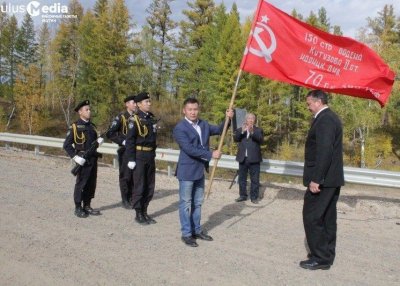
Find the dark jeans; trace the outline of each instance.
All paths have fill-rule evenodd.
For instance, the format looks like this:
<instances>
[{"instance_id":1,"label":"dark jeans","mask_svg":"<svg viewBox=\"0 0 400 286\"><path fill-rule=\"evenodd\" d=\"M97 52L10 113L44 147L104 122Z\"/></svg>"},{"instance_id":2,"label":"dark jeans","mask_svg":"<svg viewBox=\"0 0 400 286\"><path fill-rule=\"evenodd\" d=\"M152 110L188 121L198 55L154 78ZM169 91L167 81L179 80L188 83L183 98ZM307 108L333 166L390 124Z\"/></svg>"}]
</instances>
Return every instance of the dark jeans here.
<instances>
[{"instance_id":1,"label":"dark jeans","mask_svg":"<svg viewBox=\"0 0 400 286\"><path fill-rule=\"evenodd\" d=\"M340 192L340 187L327 188L321 187L321 191L315 195L307 189L304 197L303 214L303 222L308 245L312 258L321 263L330 263L332 264L335 258L336 237L337 227L337 209L336 207Z\"/></svg>"},{"instance_id":2,"label":"dark jeans","mask_svg":"<svg viewBox=\"0 0 400 286\"><path fill-rule=\"evenodd\" d=\"M251 184L250 187L250 198L253 200L258 199L259 195L259 190L260 184L259 180L260 172L260 163L249 163L247 162L247 158L245 158L244 162L240 163L239 164L239 193L240 197L248 198L247 197L247 178L248 172L250 175Z\"/></svg>"}]
</instances>

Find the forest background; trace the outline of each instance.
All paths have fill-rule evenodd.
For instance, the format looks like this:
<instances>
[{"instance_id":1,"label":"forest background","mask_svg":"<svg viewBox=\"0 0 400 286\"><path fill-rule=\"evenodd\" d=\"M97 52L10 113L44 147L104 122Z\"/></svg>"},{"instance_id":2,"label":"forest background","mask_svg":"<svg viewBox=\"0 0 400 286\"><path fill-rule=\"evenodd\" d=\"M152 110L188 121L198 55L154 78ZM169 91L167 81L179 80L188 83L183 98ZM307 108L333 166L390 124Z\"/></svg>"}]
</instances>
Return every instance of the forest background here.
<instances>
[{"instance_id":1,"label":"forest background","mask_svg":"<svg viewBox=\"0 0 400 286\"><path fill-rule=\"evenodd\" d=\"M123 99L129 94L135 94L146 89L151 93L153 113L159 118L158 147L178 149L172 138L172 128L182 118L181 106L183 99L190 96L198 98L201 103L201 118L217 123L222 121L231 97L251 24L251 19L240 19L236 4L227 9L224 4L216 5L213 0L192 0L188 2L188 9L182 11L185 19L176 23L172 18L170 5L173 0L152 0L148 6L145 25L138 27L130 16L124 0L97 0L93 8L85 11L78 0L71 0L68 9L69 13L78 17L61 20L53 30L45 22L36 28L31 17L27 12L20 24L14 15L0 12L0 131L58 137L64 137L68 127L76 118L73 106L82 99L90 99L92 108L92 121L98 126L98 130L106 130L113 118L124 109ZM264 131L263 157L282 160L303 161L304 144L311 118L305 103L306 88L281 83L245 73L240 79L235 106L256 114L258 118L258 124ZM400 86L398 76L388 103L383 109L374 101L333 94L329 95L330 105L342 118L344 129L345 166L351 166L400 171ZM368 45L380 55L396 74L400 75L400 17L396 16L393 5L385 5L375 18L367 18L365 27L359 29L356 39ZM326 10L324 6L305 17L293 10L291 15L329 33L342 35L341 28L330 23ZM229 132L223 152L234 155L237 147ZM218 137L212 144L217 145Z\"/></svg>"}]
</instances>

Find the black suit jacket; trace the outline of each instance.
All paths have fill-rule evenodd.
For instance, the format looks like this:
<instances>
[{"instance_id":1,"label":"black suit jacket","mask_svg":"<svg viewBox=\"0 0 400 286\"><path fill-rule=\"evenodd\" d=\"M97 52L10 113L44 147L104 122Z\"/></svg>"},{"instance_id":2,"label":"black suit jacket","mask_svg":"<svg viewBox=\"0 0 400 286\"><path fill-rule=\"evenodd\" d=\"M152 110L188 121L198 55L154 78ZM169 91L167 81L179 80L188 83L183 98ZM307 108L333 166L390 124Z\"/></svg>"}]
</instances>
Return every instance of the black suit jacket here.
<instances>
[{"instance_id":1,"label":"black suit jacket","mask_svg":"<svg viewBox=\"0 0 400 286\"><path fill-rule=\"evenodd\" d=\"M247 131L242 134L242 128L237 129L234 134L234 141L239 143L239 148L237 153L236 160L241 164L245 159L246 148L247 150L247 162L252 163L257 163L262 161L262 158L260 146L263 142L264 136L263 131L261 128L254 126L253 133L247 139Z\"/></svg>"},{"instance_id":2,"label":"black suit jacket","mask_svg":"<svg viewBox=\"0 0 400 286\"><path fill-rule=\"evenodd\" d=\"M342 124L338 116L331 110L328 108L319 113L317 117L313 122L308 133L305 146L305 157L303 177L303 182L304 186L308 186L311 181L319 184L325 187L338 187L344 185L343 158L342 143L343 132L342 131Z\"/></svg>"}]
</instances>

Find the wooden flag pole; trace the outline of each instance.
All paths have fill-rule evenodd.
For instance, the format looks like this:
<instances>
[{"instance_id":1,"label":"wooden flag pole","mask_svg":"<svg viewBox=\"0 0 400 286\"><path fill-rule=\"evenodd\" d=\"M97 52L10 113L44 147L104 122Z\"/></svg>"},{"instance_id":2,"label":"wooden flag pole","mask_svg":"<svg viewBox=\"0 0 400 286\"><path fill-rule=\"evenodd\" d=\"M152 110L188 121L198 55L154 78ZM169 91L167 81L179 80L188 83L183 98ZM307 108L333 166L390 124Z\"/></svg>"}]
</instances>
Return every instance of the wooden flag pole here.
<instances>
[{"instance_id":1,"label":"wooden flag pole","mask_svg":"<svg viewBox=\"0 0 400 286\"><path fill-rule=\"evenodd\" d=\"M212 184L219 159L214 159L214 164L210 175L209 182L209 183L206 190L206 198L208 198L210 194ZM233 93L231 99L228 109L232 109L235 99L239 82L240 76L241 78L242 69L239 69L238 75L236 81ZM228 125L230 119L226 116L223 131L219 141L218 150L219 151L221 152Z\"/></svg>"}]
</instances>

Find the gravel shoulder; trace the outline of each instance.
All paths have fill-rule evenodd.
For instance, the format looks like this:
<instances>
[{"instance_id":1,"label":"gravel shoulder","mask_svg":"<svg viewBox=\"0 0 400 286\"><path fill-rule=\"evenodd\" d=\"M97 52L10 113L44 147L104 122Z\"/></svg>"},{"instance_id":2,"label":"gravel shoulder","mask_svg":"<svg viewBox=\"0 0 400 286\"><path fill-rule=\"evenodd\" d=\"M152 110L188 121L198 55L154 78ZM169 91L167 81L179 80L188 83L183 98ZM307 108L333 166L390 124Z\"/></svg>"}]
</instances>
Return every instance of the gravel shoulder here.
<instances>
[{"instance_id":1,"label":"gravel shoulder","mask_svg":"<svg viewBox=\"0 0 400 286\"><path fill-rule=\"evenodd\" d=\"M202 225L215 239L211 242L199 241L199 248L190 248L181 243L178 210L178 184L176 178L157 172L155 196L149 207L149 212L159 223L143 227L133 222L133 211L121 208L117 179L117 170L107 165L100 165L99 170L96 197L92 202L93 206L101 209L102 216L79 219L73 215L73 195L74 178L70 173L71 164L67 158L48 156L35 156L32 152L0 148L0 285L230 285L400 285L400 193L400 189L358 186L344 186L338 205L338 233L336 262L329 271L307 271L298 266L299 261L305 259L304 234L301 215L304 186L269 182L262 182L263 200L257 205L233 202L238 194L238 185L229 190L229 182L216 180L213 184L213 193L203 204Z\"/></svg>"}]
</instances>

